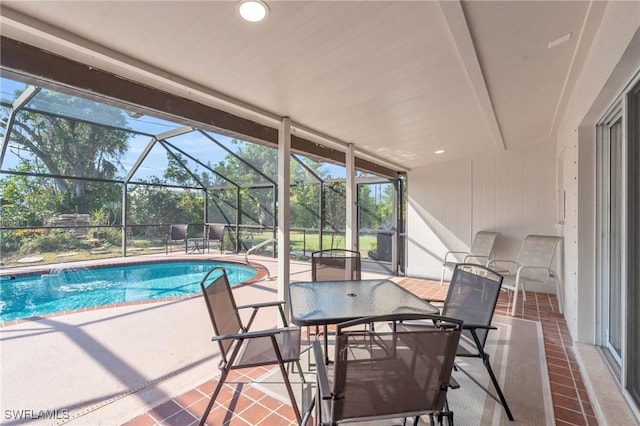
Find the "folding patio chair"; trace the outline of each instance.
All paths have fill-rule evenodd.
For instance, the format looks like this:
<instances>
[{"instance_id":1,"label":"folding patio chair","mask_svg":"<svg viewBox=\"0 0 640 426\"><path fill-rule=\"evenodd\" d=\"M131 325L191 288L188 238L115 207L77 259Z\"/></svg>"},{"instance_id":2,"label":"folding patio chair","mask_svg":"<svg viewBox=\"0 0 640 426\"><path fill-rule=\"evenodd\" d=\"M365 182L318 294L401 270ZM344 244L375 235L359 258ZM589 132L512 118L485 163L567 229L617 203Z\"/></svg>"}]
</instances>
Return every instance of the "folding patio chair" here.
<instances>
[{"instance_id":1,"label":"folding patio chair","mask_svg":"<svg viewBox=\"0 0 640 426\"><path fill-rule=\"evenodd\" d=\"M396 314L383 316L367 317L342 323L337 326L337 334L333 375L329 374L323 360L325 356L319 343L314 341L313 349L317 366L316 416L321 425L332 425L349 421L368 421L419 416L425 414L436 415L441 425L443 416L452 421L452 414L446 407L446 397L463 321L444 317L422 314ZM439 327L417 326L409 330L402 330L396 323L406 320L427 320L436 322ZM376 322L375 330L354 329L353 327ZM311 416L311 406L302 422Z\"/></svg>"},{"instance_id":2,"label":"folding patio chair","mask_svg":"<svg viewBox=\"0 0 640 426\"><path fill-rule=\"evenodd\" d=\"M166 236L165 241L165 251L167 255L170 252L173 244L179 242L184 242L185 246L185 253L187 253L188 235L188 224L171 224L169 232Z\"/></svg>"},{"instance_id":3,"label":"folding patio chair","mask_svg":"<svg viewBox=\"0 0 640 426\"><path fill-rule=\"evenodd\" d=\"M343 249L327 249L313 252L311 257L312 263L312 281L338 281L361 280L361 257L358 251ZM325 344L325 352L328 347L328 333L326 324L323 328L323 332ZM319 334L317 326L315 336ZM306 333L309 334L309 328Z\"/></svg>"},{"instance_id":4,"label":"folding patio chair","mask_svg":"<svg viewBox=\"0 0 640 426\"><path fill-rule=\"evenodd\" d=\"M561 277L551 268L556 248L562 240L560 236L528 235L523 241L517 259L513 261L492 259L486 265L504 276L503 287L514 291L511 314L515 315L519 289L521 288L524 302L526 302L526 283L545 283L551 278L555 278L556 288L560 313L563 312L562 286Z\"/></svg>"},{"instance_id":5,"label":"folding patio chair","mask_svg":"<svg viewBox=\"0 0 640 426\"><path fill-rule=\"evenodd\" d=\"M200 425L205 424L206 419L230 371L236 369L269 365L279 365L284 381L297 421L301 423L301 417L285 367L285 363L296 363L302 382L305 382L299 361L300 355L300 329L296 327L288 327L283 308L284 302L266 302L253 305L237 306L224 268L216 266L205 276L200 285L215 334L212 340L218 342L221 358L218 367L221 371L221 376L200 421ZM264 307L278 307L281 318L285 327L283 328L254 331L249 330L259 309ZM243 325L238 310L252 307L253 311L247 324Z\"/></svg>"},{"instance_id":6,"label":"folding patio chair","mask_svg":"<svg viewBox=\"0 0 640 426\"><path fill-rule=\"evenodd\" d=\"M329 249L325 250L312 252L312 281L327 281L350 280L357 280L361 279L361 260L360 253L357 251L342 249Z\"/></svg>"},{"instance_id":7,"label":"folding patio chair","mask_svg":"<svg viewBox=\"0 0 640 426\"><path fill-rule=\"evenodd\" d=\"M481 265L473 264L458 264L454 270L444 305L441 311L441 315L458 319L463 321L463 333L456 353L456 357L472 357L481 359L489 375L497 396L492 393L489 389L480 383L457 363L456 368L465 374L495 400L502 405L509 419L513 421L513 416L500 386L491 366L489 356L484 349L489 329L497 329L491 325L495 308L502 284L503 277L495 272ZM413 325L403 324L403 327L412 327Z\"/></svg>"},{"instance_id":8,"label":"folding patio chair","mask_svg":"<svg viewBox=\"0 0 640 426\"><path fill-rule=\"evenodd\" d=\"M476 233L469 252L461 251L448 251L445 255L444 260L442 265L442 269L440 285L443 286L444 277L446 270L453 270L458 262L455 255L464 256L461 263L468 263L481 264L485 265L491 258L495 241L499 233L497 232L480 231Z\"/></svg>"}]
</instances>

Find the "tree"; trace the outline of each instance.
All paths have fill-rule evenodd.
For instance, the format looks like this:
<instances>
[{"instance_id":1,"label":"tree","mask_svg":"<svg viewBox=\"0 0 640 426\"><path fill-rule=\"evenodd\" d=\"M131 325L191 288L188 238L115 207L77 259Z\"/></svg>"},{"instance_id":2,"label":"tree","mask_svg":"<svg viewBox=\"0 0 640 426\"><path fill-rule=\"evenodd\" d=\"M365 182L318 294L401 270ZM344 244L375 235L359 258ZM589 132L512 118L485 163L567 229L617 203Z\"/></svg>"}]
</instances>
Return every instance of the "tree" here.
<instances>
[{"instance_id":1,"label":"tree","mask_svg":"<svg viewBox=\"0 0 640 426\"><path fill-rule=\"evenodd\" d=\"M118 130L81 121L48 115L25 109L18 112L9 141L10 150L25 164L30 164L33 172L40 172L54 175L57 188L60 192L70 194L72 199L85 196L90 186L89 182L70 178L77 177L85 177L97 179L115 179L120 163L120 159L128 148L129 133L124 130ZM45 109L47 105L57 105L55 109L92 117L99 117L101 122L106 122L115 127L126 128L126 118L123 112L103 104L49 91L41 91L31 102L30 107ZM27 150L31 155L24 155L21 150Z\"/></svg>"}]
</instances>

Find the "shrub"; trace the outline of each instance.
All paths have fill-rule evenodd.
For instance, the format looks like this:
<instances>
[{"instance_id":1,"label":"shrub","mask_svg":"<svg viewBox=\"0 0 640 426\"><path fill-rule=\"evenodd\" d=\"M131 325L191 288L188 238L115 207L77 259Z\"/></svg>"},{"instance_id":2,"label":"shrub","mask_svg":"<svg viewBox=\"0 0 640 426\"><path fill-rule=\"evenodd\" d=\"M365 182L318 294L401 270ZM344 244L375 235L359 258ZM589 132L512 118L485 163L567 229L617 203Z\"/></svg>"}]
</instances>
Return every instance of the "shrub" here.
<instances>
[{"instance_id":1,"label":"shrub","mask_svg":"<svg viewBox=\"0 0 640 426\"><path fill-rule=\"evenodd\" d=\"M20 252L24 254L39 252L43 252L65 250L75 248L89 248L90 246L88 242L76 238L73 232L59 229L55 229L47 232L41 232L31 237L23 238L20 244Z\"/></svg>"}]
</instances>

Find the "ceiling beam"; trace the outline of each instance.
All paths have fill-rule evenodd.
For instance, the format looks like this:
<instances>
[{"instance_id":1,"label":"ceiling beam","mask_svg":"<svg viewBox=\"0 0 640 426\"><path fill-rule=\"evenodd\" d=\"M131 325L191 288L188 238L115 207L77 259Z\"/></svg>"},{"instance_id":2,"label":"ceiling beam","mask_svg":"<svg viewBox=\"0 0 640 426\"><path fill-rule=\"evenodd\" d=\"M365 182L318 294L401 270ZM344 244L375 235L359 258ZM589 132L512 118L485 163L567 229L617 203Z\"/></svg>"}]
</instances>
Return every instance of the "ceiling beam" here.
<instances>
[{"instance_id":1,"label":"ceiling beam","mask_svg":"<svg viewBox=\"0 0 640 426\"><path fill-rule=\"evenodd\" d=\"M479 61L464 12L461 2L457 0L438 2L443 13L459 55L464 67L479 105L491 132L497 149L501 152L506 150L504 139L502 133Z\"/></svg>"}]
</instances>

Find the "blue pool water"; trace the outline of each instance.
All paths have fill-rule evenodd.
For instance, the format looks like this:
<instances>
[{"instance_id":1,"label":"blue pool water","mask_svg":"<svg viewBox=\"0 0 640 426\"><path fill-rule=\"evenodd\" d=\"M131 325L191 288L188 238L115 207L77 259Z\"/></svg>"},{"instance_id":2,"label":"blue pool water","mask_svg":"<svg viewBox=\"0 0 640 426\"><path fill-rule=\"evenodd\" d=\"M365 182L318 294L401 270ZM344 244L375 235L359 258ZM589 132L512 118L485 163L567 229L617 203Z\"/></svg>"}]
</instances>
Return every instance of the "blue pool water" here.
<instances>
[{"instance_id":1,"label":"blue pool water","mask_svg":"<svg viewBox=\"0 0 640 426\"><path fill-rule=\"evenodd\" d=\"M96 268L70 269L52 271L48 274L10 277L1 277L0 282L0 322L75 309L117 303L191 295L200 292L199 283L213 267L221 266L225 268L231 284L238 284L251 279L256 275L256 270L248 266L227 262L205 261L169 261L165 262L114 266Z\"/></svg>"}]
</instances>

